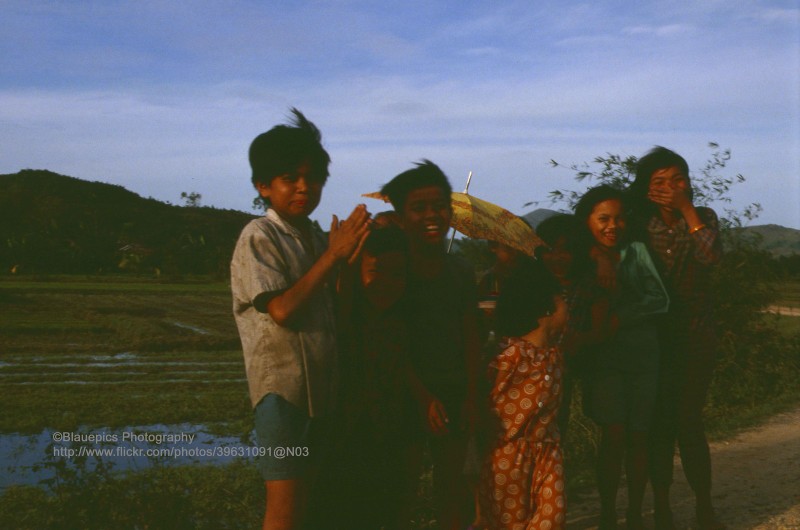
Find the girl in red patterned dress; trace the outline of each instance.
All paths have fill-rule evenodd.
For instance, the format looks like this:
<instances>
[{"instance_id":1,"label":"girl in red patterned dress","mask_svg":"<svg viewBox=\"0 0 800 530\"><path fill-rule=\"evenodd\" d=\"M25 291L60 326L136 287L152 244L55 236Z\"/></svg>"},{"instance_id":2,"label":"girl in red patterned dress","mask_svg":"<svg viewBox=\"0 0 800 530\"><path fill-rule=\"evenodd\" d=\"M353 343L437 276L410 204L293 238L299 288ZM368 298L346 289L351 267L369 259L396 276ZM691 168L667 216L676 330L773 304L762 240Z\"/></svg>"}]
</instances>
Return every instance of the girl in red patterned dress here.
<instances>
[{"instance_id":1,"label":"girl in red patterned dress","mask_svg":"<svg viewBox=\"0 0 800 530\"><path fill-rule=\"evenodd\" d=\"M565 528L566 503L563 463L557 419L560 400L563 363L562 353L556 345L567 321L567 308L556 280L539 262L532 262L521 267L508 278L498 300L496 312L498 335L504 337L505 348L490 365L494 383L490 394L492 412L499 425L483 467L481 485L482 513L490 530L552 530Z\"/></svg>"}]
</instances>

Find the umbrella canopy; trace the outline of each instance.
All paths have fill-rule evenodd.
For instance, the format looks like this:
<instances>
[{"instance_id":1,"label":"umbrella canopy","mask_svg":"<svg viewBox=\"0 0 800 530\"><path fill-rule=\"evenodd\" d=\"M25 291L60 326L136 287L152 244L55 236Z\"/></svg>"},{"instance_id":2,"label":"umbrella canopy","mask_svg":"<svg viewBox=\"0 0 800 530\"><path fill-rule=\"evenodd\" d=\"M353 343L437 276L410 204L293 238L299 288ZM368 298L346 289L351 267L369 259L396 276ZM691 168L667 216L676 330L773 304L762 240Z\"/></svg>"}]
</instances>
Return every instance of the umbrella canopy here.
<instances>
[{"instance_id":1,"label":"umbrella canopy","mask_svg":"<svg viewBox=\"0 0 800 530\"><path fill-rule=\"evenodd\" d=\"M534 255L534 248L545 244L528 224L518 216L499 206L465 193L453 192L451 196L451 202L453 213L450 226L467 237L475 239L485 239L497 242L519 250L530 256ZM388 199L378 192L374 192L361 195L368 198L382 199L388 203Z\"/></svg>"},{"instance_id":2,"label":"umbrella canopy","mask_svg":"<svg viewBox=\"0 0 800 530\"><path fill-rule=\"evenodd\" d=\"M534 256L534 249L544 243L529 225L519 217L511 212L497 205L465 193L453 192L451 198L453 210L451 225L455 230L470 238L494 241L522 251L530 256Z\"/></svg>"}]
</instances>

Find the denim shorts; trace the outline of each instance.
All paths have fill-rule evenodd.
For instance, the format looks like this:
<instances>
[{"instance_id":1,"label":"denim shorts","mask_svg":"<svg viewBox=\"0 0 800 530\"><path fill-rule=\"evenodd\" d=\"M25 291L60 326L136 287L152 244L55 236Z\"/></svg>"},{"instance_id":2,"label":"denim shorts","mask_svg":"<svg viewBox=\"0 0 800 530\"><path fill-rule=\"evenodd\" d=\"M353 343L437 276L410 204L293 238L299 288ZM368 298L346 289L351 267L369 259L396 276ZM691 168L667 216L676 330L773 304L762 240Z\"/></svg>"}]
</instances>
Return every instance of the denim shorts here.
<instances>
[{"instance_id":1,"label":"denim shorts","mask_svg":"<svg viewBox=\"0 0 800 530\"><path fill-rule=\"evenodd\" d=\"M259 402L255 409L255 427L258 443L263 452L258 461L259 469L265 481L282 480L293 480L305 478L310 465L313 449L311 445L312 418L278 394L269 393Z\"/></svg>"}]
</instances>

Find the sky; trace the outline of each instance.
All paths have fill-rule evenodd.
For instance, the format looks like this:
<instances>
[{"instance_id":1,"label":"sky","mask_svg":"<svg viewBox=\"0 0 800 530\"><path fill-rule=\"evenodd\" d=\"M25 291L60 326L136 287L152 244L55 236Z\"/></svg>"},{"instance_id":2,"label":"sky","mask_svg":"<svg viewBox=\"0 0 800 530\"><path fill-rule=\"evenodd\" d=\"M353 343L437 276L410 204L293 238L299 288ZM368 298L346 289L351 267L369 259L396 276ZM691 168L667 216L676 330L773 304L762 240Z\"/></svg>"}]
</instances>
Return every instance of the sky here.
<instances>
[{"instance_id":1,"label":"sky","mask_svg":"<svg viewBox=\"0 0 800 530\"><path fill-rule=\"evenodd\" d=\"M521 214L540 207L559 209L547 199L552 189L585 189L568 167L608 154L640 156L658 144L682 153L697 174L710 156L709 141L732 152L723 176L743 175L746 182L732 186L730 204L711 204L720 212L758 202L764 210L752 224L777 224L800 229L800 1L757 0L653 1L574 0L320 1L73 1L0 0L0 174L40 168L83 179L118 184L145 197L181 204L181 192L199 192L202 205L253 212L247 148L254 137L289 118L289 108L296 107L319 127L332 160L331 175L314 218L327 227L332 214L345 215L360 201L376 213L387 206L363 197L425 157L440 165L459 192L473 172L469 193Z\"/></svg>"}]
</instances>

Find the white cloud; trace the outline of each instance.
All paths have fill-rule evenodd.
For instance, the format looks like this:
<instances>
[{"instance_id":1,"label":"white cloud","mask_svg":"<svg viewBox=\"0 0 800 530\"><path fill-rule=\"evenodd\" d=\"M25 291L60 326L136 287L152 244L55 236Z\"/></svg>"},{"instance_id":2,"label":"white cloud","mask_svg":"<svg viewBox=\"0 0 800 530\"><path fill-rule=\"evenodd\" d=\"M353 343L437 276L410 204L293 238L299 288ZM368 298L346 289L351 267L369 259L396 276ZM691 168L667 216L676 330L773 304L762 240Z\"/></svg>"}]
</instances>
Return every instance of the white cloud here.
<instances>
[{"instance_id":1,"label":"white cloud","mask_svg":"<svg viewBox=\"0 0 800 530\"><path fill-rule=\"evenodd\" d=\"M788 24L796 26L796 25L800 24L800 8L768 8L763 10L758 14L760 19L770 22L776 22Z\"/></svg>"},{"instance_id":2,"label":"white cloud","mask_svg":"<svg viewBox=\"0 0 800 530\"><path fill-rule=\"evenodd\" d=\"M625 34L636 35L643 35L648 36L652 35L661 37L678 35L693 32L694 28L690 25L686 24L667 24L669 25L657 26L637 26L625 28L621 31Z\"/></svg>"},{"instance_id":3,"label":"white cloud","mask_svg":"<svg viewBox=\"0 0 800 530\"><path fill-rule=\"evenodd\" d=\"M547 161L579 162L607 152L639 155L655 143L669 145L696 162L704 160L706 142L713 139L733 148L735 158L770 202L769 209L800 226L795 204L779 206L785 197L764 192L766 178L796 178L800 149L798 75L797 10L744 0L736 2L641 3L621 9L609 2L508 3L489 9L480 4L412 2L403 8L361 2L258 4L195 3L191 6L153 2L132 6L99 2L80 9L62 9L53 19L51 3L17 3L10 20L0 21L6 38L0 45L0 117L1 173L34 167L121 184L142 194L176 202L181 191L199 191L207 204L248 209L252 198L245 148L255 135L284 120L289 106L297 106L319 125L333 157L332 177L319 214L342 213L358 200L358 192L370 191L423 156L440 163L458 188L469 170L477 172L473 192L517 211L526 200L543 199L549 190L570 182L569 176L549 168Z\"/></svg>"}]
</instances>

